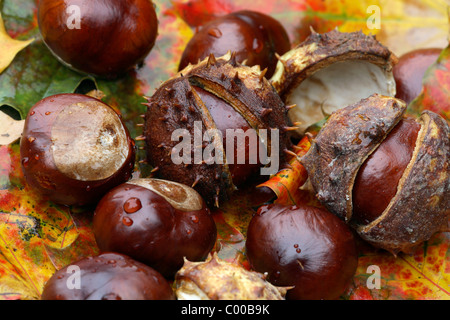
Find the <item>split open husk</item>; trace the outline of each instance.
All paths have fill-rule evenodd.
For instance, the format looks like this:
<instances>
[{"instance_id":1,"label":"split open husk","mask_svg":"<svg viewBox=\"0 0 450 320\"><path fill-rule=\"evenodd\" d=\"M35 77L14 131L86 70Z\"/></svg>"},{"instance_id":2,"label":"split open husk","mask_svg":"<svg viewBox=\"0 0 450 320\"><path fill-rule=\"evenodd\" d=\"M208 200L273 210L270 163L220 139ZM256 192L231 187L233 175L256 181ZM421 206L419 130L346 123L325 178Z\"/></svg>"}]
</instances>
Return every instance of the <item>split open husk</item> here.
<instances>
[{"instance_id":1,"label":"split open husk","mask_svg":"<svg viewBox=\"0 0 450 320\"><path fill-rule=\"evenodd\" d=\"M447 230L450 211L450 200L449 193L450 179L448 166L450 155L449 128L448 123L440 116L430 111L424 111L416 121L421 125L412 157L398 184L397 192L385 210L377 219L366 225L361 225L352 220L352 191L358 171L369 156L379 146L389 133L402 118L406 109L406 104L401 100L375 94L357 103L341 109L332 114L313 141L311 148L301 161L307 170L312 185L317 195L318 200L332 212L349 223L363 239L377 247L385 249L395 254L399 252L410 252L437 232Z\"/></svg>"},{"instance_id":2,"label":"split open husk","mask_svg":"<svg viewBox=\"0 0 450 320\"><path fill-rule=\"evenodd\" d=\"M333 112L339 109L354 103L375 93L387 96L395 96L396 90L392 69L398 60L394 54L371 35L366 35L361 32L344 33L335 29L327 33L320 34L312 30L311 35L304 41L291 50L280 57L275 73L270 80L286 104L297 106L289 111L289 119L299 128L295 133L300 137L308 127L320 121Z\"/></svg>"}]
</instances>

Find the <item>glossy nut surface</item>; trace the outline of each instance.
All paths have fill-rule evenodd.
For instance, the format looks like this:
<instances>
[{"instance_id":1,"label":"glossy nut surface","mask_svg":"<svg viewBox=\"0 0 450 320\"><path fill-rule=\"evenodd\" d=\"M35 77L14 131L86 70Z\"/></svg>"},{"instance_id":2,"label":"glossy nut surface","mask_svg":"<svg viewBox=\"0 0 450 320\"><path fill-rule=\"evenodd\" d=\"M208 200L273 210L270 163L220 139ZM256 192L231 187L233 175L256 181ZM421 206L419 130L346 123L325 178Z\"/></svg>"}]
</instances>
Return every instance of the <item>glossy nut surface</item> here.
<instances>
[{"instance_id":1,"label":"glossy nut surface","mask_svg":"<svg viewBox=\"0 0 450 320\"><path fill-rule=\"evenodd\" d=\"M411 159L416 143L418 133L420 129L420 125L414 119L406 118L399 122L379 146L368 158L361 167L357 175L353 189L353 218L362 224L368 224L380 216L397 192L398 183Z\"/></svg>"},{"instance_id":2,"label":"glossy nut surface","mask_svg":"<svg viewBox=\"0 0 450 320\"><path fill-rule=\"evenodd\" d=\"M175 300L175 295L171 287L167 281L162 275L150 267L121 254L110 252L96 256L84 258L69 265L57 271L46 283L41 298L43 300Z\"/></svg>"},{"instance_id":3,"label":"glossy nut surface","mask_svg":"<svg viewBox=\"0 0 450 320\"><path fill-rule=\"evenodd\" d=\"M27 183L45 197L57 203L68 205L81 205L90 204L100 199L107 191L129 179L134 169L135 153L134 141L130 137L129 132L117 113L112 108L101 101L91 97L79 94L58 94L41 100L31 108L27 116L20 146L21 161L22 167Z\"/></svg>"},{"instance_id":4,"label":"glossy nut surface","mask_svg":"<svg viewBox=\"0 0 450 320\"><path fill-rule=\"evenodd\" d=\"M158 179L143 178L134 179L115 188L105 195L99 203L94 213L93 228L97 244L102 251L116 251L127 255L152 267L167 277L172 277L182 266L185 258L191 261L199 261L205 259L214 246L217 235L216 225L202 198L191 188L174 182Z\"/></svg>"},{"instance_id":5,"label":"glossy nut surface","mask_svg":"<svg viewBox=\"0 0 450 320\"><path fill-rule=\"evenodd\" d=\"M243 11L237 11L211 21L202 27L191 39L184 50L179 66L179 70L184 69L189 63L194 64L212 54L216 56L221 56L225 54L229 51L236 52L236 56L238 63L247 60L246 64L250 66L260 65L262 69L268 68L266 76L270 77L273 73L275 69L277 61L276 54L282 55L290 49L290 41L286 31L280 22L269 16L258 12L245 10Z\"/></svg>"},{"instance_id":6,"label":"glossy nut surface","mask_svg":"<svg viewBox=\"0 0 450 320\"><path fill-rule=\"evenodd\" d=\"M247 121L229 104L223 100L205 90L198 87L193 87L207 108L217 128L221 132L223 139L223 145L227 147L227 132L233 131L236 132L242 132L244 136L248 134L249 138L243 138L236 134L236 137L229 135L233 139L228 143L231 143L233 150L226 148L229 169L234 185L240 186L249 180L251 177L256 175L262 165L259 160L258 153L259 145L251 140L252 129Z\"/></svg>"},{"instance_id":7,"label":"glossy nut surface","mask_svg":"<svg viewBox=\"0 0 450 320\"><path fill-rule=\"evenodd\" d=\"M321 299L337 299L346 289L356 270L358 259L354 237L348 226L341 220L334 215L325 210L308 206L291 207L278 204L261 206L250 222L247 232L246 253L251 266L255 270L262 273L267 273L267 280L277 286L296 286L287 292L286 299L306 299L310 300Z\"/></svg>"},{"instance_id":8,"label":"glossy nut surface","mask_svg":"<svg viewBox=\"0 0 450 320\"><path fill-rule=\"evenodd\" d=\"M158 21L153 3L149 0L112 0L108 1L98 0L40 0L38 10L38 25L44 41L51 51L64 63L73 69L85 73L111 78L119 76L133 68L143 61L153 47L157 37Z\"/></svg>"},{"instance_id":9,"label":"glossy nut surface","mask_svg":"<svg viewBox=\"0 0 450 320\"><path fill-rule=\"evenodd\" d=\"M417 97L421 92L423 79L426 71L437 59L442 51L442 49L436 48L428 48L426 49L420 49L414 50L405 54L400 57L398 63L394 66L393 71L397 89L396 98L403 100L407 103L409 103Z\"/></svg>"}]
</instances>

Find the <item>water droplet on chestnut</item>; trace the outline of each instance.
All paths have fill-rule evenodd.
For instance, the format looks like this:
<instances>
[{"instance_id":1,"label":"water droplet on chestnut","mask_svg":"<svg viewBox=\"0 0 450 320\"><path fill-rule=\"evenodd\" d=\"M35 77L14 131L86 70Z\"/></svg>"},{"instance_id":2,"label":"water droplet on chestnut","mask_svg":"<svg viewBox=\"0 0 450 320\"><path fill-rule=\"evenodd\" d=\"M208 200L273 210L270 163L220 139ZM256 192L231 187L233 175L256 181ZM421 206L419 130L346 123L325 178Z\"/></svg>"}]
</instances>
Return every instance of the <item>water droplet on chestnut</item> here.
<instances>
[{"instance_id":1,"label":"water droplet on chestnut","mask_svg":"<svg viewBox=\"0 0 450 320\"><path fill-rule=\"evenodd\" d=\"M125 202L123 207L125 212L129 214L134 213L138 211L142 208L142 204L140 200L137 198L134 197L129 199Z\"/></svg>"},{"instance_id":2,"label":"water droplet on chestnut","mask_svg":"<svg viewBox=\"0 0 450 320\"><path fill-rule=\"evenodd\" d=\"M208 34L216 38L220 38L222 36L222 32L217 28L212 28L208 30Z\"/></svg>"},{"instance_id":3,"label":"water droplet on chestnut","mask_svg":"<svg viewBox=\"0 0 450 320\"><path fill-rule=\"evenodd\" d=\"M132 226L134 222L133 221L131 218L127 217L123 217L122 219L122 223L127 226Z\"/></svg>"}]
</instances>

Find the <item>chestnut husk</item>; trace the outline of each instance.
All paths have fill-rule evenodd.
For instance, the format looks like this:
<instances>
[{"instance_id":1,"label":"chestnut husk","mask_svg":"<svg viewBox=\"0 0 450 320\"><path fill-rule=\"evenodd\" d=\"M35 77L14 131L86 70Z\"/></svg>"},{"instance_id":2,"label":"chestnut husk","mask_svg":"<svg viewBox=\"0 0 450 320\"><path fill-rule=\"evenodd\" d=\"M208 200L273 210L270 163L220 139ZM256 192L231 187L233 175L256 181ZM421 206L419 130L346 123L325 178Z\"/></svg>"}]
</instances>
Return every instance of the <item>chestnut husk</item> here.
<instances>
[{"instance_id":1,"label":"chestnut husk","mask_svg":"<svg viewBox=\"0 0 450 320\"><path fill-rule=\"evenodd\" d=\"M178 300L189 300L193 299L210 300L284 300L287 290L291 287L277 287L265 280L265 275L255 271L248 270L237 263L229 262L219 258L217 252L212 252L204 262L191 262L186 259L182 268L177 272L174 283L176 296Z\"/></svg>"},{"instance_id":2,"label":"chestnut husk","mask_svg":"<svg viewBox=\"0 0 450 320\"><path fill-rule=\"evenodd\" d=\"M270 82L264 76L266 71L261 71L259 66L250 67L237 63L235 54L230 52L226 55L218 58L212 55L195 65L190 65L173 77L162 84L148 100L143 135L147 151L147 162L157 170L156 174L163 179L176 181L194 187L202 196L209 206L218 206L221 202L226 201L237 188L233 182L227 162L223 143L216 137L212 142L218 150L222 152L224 159L223 164L217 163L203 163L174 164L171 158L171 151L179 141L172 141L171 136L175 129L186 129L194 137L195 122L201 123L201 130L202 134L210 129L216 129L215 122L207 108L194 88L197 87L205 90L228 103L239 114L248 122L249 126L257 132L261 129L279 129L279 158L280 164L286 163L284 151L293 146L290 140L287 113L289 109L282 101ZM270 133L265 146L270 146ZM195 145L191 147L191 155L194 154Z\"/></svg>"},{"instance_id":3,"label":"chestnut husk","mask_svg":"<svg viewBox=\"0 0 450 320\"><path fill-rule=\"evenodd\" d=\"M399 59L389 49L376 40L375 36L365 34L361 32L341 32L336 29L326 33L321 34L311 29L311 34L301 43L280 57L276 70L270 81L286 104L297 105L289 113L289 117L292 123L299 122L296 136L303 136L308 127L320 121L333 112L341 108L354 103L375 93L391 96L395 96L396 91L393 68ZM326 77L312 80L312 85L318 87L306 88L301 87L308 80L322 72L329 72L330 68L337 68L345 63L345 67L336 74L328 75ZM347 85L346 76L350 76L350 82L358 76L359 81ZM337 81L339 88L332 88L333 81ZM345 75L350 70L354 71L349 75ZM319 90L319 92L307 93ZM346 86L342 87L343 82Z\"/></svg>"},{"instance_id":4,"label":"chestnut husk","mask_svg":"<svg viewBox=\"0 0 450 320\"><path fill-rule=\"evenodd\" d=\"M300 160L305 167L318 199L326 208L350 224L363 239L375 246L386 250L396 255L400 252L411 253L421 244L437 232L447 230L450 200L448 196L450 181L448 167L448 161L450 153L449 132L448 123L440 116L430 111L424 111L416 121L421 125L412 158L399 182L396 195L392 198L388 206L378 218L366 225L361 225L352 219L352 190L358 171L364 162L376 149L405 114L407 106L402 100L375 94L355 104L339 110L332 114L316 137L312 141L311 149Z\"/></svg>"}]
</instances>

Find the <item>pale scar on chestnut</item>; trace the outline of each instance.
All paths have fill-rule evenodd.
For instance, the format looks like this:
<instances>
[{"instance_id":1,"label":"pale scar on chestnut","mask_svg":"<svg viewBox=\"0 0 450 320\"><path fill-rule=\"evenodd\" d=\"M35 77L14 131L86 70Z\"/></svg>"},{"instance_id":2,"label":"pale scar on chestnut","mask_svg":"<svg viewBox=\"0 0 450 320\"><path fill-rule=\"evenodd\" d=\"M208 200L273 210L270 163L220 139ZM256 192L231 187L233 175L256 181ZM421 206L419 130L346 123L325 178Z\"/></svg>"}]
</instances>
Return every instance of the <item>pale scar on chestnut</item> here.
<instances>
[{"instance_id":1,"label":"pale scar on chestnut","mask_svg":"<svg viewBox=\"0 0 450 320\"><path fill-rule=\"evenodd\" d=\"M125 130L116 113L112 109L98 107L99 103L91 101L87 101L69 105L62 110L58 115L52 128L51 134L52 144L51 148L55 164L60 172L71 178L82 181L92 181L105 179L112 175L123 165L126 160L129 149L127 137ZM77 113L77 118L72 116Z\"/></svg>"},{"instance_id":2,"label":"pale scar on chestnut","mask_svg":"<svg viewBox=\"0 0 450 320\"><path fill-rule=\"evenodd\" d=\"M161 196L167 201L175 208L182 211L194 211L201 210L203 206L203 200L199 194L193 189L186 186L182 184L170 181L152 178L142 178L140 179L134 179L127 182L127 183L143 187L148 189L156 193Z\"/></svg>"}]
</instances>

